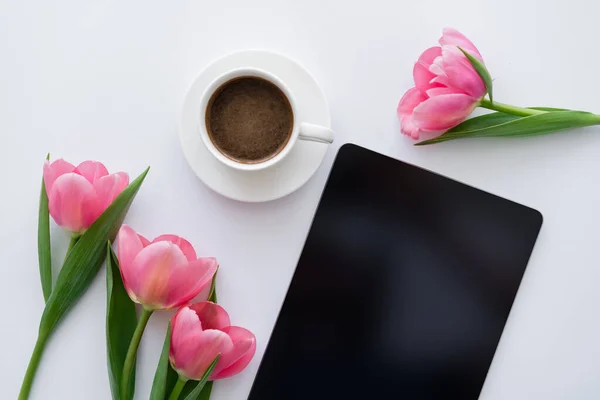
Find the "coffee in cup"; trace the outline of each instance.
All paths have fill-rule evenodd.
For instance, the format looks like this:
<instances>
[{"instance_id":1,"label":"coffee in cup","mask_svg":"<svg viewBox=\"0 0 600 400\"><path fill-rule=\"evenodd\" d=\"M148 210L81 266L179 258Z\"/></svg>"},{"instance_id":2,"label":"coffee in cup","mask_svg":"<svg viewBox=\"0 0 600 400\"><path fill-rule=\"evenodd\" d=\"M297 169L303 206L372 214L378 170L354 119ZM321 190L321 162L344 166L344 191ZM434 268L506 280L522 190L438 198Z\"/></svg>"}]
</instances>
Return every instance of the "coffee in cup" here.
<instances>
[{"instance_id":1,"label":"coffee in cup","mask_svg":"<svg viewBox=\"0 0 600 400\"><path fill-rule=\"evenodd\" d=\"M333 132L327 127L316 125L300 120L295 96L281 80L267 71L249 67L232 70L220 76L209 85L202 96L199 131L204 143L213 156L226 165L238 170L249 171L256 171L271 167L287 157L298 140L328 143L333 142Z\"/></svg>"},{"instance_id":2,"label":"coffee in cup","mask_svg":"<svg viewBox=\"0 0 600 400\"><path fill-rule=\"evenodd\" d=\"M216 90L209 101L206 111L206 129L213 144L225 156L235 161L245 163L258 163L263 162L277 155L285 146L291 137L294 119L290 102L282 91L275 85L267 80L257 77L248 76L236 78L226 82Z\"/></svg>"}]
</instances>

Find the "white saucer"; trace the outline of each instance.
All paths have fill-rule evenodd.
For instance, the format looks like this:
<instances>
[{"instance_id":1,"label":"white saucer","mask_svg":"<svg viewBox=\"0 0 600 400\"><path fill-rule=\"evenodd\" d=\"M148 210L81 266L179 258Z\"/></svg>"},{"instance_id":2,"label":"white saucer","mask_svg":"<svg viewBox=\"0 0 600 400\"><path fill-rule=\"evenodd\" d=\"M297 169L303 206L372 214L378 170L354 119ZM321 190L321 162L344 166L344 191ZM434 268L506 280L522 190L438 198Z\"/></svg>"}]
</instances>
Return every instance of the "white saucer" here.
<instances>
[{"instance_id":1,"label":"white saucer","mask_svg":"<svg viewBox=\"0 0 600 400\"><path fill-rule=\"evenodd\" d=\"M230 70L245 67L259 68L271 72L282 80L296 96L299 115L295 116L298 120L327 127L331 125L329 111L325 97L314 78L301 66L291 59L272 52L256 50L249 50L228 55L212 63L196 77L185 96L179 129L181 142L186 159L197 176L209 187L216 192L228 198L246 202L261 202L273 200L286 196L304 185L320 166L328 148L328 144L298 140L287 157L273 167L258 171L238 171L219 162L204 145L198 130L201 97L206 87L219 76Z\"/></svg>"}]
</instances>

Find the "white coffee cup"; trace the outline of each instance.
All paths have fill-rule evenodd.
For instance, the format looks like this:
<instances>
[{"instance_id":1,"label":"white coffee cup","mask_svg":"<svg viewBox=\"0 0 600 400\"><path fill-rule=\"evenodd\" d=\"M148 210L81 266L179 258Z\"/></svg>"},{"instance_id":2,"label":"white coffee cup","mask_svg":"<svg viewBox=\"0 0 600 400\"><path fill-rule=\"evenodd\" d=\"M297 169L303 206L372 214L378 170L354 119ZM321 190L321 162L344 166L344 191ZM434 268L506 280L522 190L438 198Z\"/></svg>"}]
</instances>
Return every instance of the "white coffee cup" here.
<instances>
[{"instance_id":1,"label":"white coffee cup","mask_svg":"<svg viewBox=\"0 0 600 400\"><path fill-rule=\"evenodd\" d=\"M214 157L224 164L232 168L245 171L256 171L271 167L281 161L288 155L298 140L304 140L325 143L333 143L333 131L329 128L298 120L297 103L293 94L281 80L269 72L255 68L239 68L225 73L213 81L204 92L201 99L199 131L204 144ZM206 111L213 94L227 82L244 77L252 77L261 78L274 84L282 91L289 101L293 115L293 125L291 134L286 144L280 151L264 161L249 163L234 160L226 155L217 148L211 139L206 126Z\"/></svg>"}]
</instances>

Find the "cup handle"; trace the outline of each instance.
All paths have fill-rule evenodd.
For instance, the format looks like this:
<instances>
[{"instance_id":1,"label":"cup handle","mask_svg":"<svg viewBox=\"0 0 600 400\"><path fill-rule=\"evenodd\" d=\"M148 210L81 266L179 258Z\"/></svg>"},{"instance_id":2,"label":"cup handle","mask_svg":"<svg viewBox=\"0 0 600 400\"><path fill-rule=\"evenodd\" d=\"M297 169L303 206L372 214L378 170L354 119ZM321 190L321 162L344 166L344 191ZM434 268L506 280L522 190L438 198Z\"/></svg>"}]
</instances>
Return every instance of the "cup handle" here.
<instances>
[{"instance_id":1,"label":"cup handle","mask_svg":"<svg viewBox=\"0 0 600 400\"><path fill-rule=\"evenodd\" d=\"M299 139L304 140L317 142L324 143L328 144L333 142L333 131L330 129L322 126L309 123L301 123L300 126Z\"/></svg>"}]
</instances>

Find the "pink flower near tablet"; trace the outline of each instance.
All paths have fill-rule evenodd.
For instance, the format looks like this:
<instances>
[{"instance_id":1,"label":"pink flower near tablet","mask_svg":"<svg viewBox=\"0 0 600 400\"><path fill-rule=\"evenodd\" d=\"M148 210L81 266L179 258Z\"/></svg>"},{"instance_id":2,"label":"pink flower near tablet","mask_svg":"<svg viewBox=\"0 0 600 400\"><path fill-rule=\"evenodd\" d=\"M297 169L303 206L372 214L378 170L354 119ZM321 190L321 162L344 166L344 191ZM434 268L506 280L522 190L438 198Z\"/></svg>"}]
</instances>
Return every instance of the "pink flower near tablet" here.
<instances>
[{"instance_id":1,"label":"pink flower near tablet","mask_svg":"<svg viewBox=\"0 0 600 400\"><path fill-rule=\"evenodd\" d=\"M118 236L118 250L121 274L125 288L131 299L136 303L143 304L145 308L151 310L175 308L185 304L197 295L210 283L217 269L217 261L213 258L198 258L192 245L185 239L175 235L162 235L150 242L127 225L123 225Z\"/></svg>"},{"instance_id":2,"label":"pink flower near tablet","mask_svg":"<svg viewBox=\"0 0 600 400\"><path fill-rule=\"evenodd\" d=\"M426 139L415 145L431 144L456 139L482 137L520 137L540 135L575 128L596 125L600 125L600 115L587 112L545 107L536 107L524 108L496 102L492 93L492 78L477 47L463 34L452 28L445 28L438 46L429 48L422 53L413 68L414 87L410 88L400 100L397 109L401 132L415 140ZM495 112L473 118L466 119L478 106Z\"/></svg>"},{"instance_id":3,"label":"pink flower near tablet","mask_svg":"<svg viewBox=\"0 0 600 400\"><path fill-rule=\"evenodd\" d=\"M432 47L426 50L415 64L413 71L415 86L407 91L400 101L397 112L401 121L401 131L414 139L419 139L421 132L443 132L455 126L468 117L486 93L486 86L482 79L463 53L459 50L458 46L483 62L482 58L476 47L462 33L450 28L446 28L442 37L439 41L441 46Z\"/></svg>"},{"instance_id":4,"label":"pink flower near tablet","mask_svg":"<svg viewBox=\"0 0 600 400\"><path fill-rule=\"evenodd\" d=\"M175 315L171 321L172 333L170 345L169 359L172 367L179 375L179 380L171 396L176 399L181 389L188 380L199 380L202 384L208 380L218 380L233 376L245 369L252 359L256 351L256 338L251 332L244 328L230 325L230 319L228 313L220 306L212 302L206 301L181 308Z\"/></svg>"}]
</instances>

